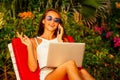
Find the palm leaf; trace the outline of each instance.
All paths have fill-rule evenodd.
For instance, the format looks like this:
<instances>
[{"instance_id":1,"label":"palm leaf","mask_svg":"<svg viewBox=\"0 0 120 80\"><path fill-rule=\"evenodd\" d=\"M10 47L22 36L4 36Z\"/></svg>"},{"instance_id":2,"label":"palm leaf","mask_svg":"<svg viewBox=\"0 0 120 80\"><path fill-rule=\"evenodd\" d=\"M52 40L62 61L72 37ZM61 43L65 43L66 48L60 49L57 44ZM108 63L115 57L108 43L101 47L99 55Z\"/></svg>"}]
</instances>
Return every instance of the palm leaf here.
<instances>
[{"instance_id":1,"label":"palm leaf","mask_svg":"<svg viewBox=\"0 0 120 80\"><path fill-rule=\"evenodd\" d=\"M78 5L79 6L75 7L78 12L82 15L82 20L83 24L89 27L93 25L96 21L96 12L99 6L102 6L103 4L101 0L97 1L99 0L83 0L85 1L81 0L80 0ZM81 21L81 20L80 19L80 21Z\"/></svg>"}]
</instances>

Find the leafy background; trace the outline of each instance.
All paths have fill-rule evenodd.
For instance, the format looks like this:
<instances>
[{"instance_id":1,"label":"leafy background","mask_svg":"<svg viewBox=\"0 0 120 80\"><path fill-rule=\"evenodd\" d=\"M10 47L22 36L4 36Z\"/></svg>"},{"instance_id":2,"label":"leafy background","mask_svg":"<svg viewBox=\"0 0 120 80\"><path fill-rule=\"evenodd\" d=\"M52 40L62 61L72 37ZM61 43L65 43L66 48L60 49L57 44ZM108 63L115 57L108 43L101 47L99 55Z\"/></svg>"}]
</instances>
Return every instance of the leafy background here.
<instances>
[{"instance_id":1,"label":"leafy background","mask_svg":"<svg viewBox=\"0 0 120 80\"><path fill-rule=\"evenodd\" d=\"M0 0L0 80L16 80L15 74L13 68L9 51L7 45L11 42L12 38L16 37L16 31L22 32L28 36L31 37L35 37L37 34L38 27L39 21L43 12L47 9L50 8L55 8L59 10L62 16L66 32L67 35L71 35L75 40L77 42L85 42L86 44L85 54L84 59L83 65L91 74L93 76L98 80L119 80L120 78L120 26L120 1L118 0L117 1L113 0L62 0Z\"/></svg>"}]
</instances>

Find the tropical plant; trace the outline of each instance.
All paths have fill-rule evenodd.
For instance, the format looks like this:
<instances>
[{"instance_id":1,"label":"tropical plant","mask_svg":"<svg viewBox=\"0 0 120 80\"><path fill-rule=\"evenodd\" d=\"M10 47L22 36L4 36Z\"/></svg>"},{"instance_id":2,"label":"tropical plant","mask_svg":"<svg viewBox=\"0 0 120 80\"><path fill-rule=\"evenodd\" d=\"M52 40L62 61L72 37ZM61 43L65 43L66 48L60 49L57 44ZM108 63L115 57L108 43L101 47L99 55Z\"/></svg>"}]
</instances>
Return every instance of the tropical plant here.
<instances>
[{"instance_id":1,"label":"tropical plant","mask_svg":"<svg viewBox=\"0 0 120 80\"><path fill-rule=\"evenodd\" d=\"M57 1L51 0L47 0L49 1L43 0L30 0L32 1L26 0L1 0L2 4L1 2L2 6L2 10L5 10L3 11L9 10L9 14L10 12L12 17L13 16L15 18L19 12L30 11L37 10L43 12L45 9L50 8L54 8L58 9L62 12L67 13L68 11L73 13L74 11L74 15L76 18L74 19L78 19L76 21L81 24L85 24L87 26L92 26L96 21L96 12L97 8L98 10L100 9L99 14L101 14L100 12L105 12L102 10L106 7L102 5L106 3L103 2L103 0L78 0L80 1L76 0L62 0L64 1L58 0Z\"/></svg>"},{"instance_id":2,"label":"tropical plant","mask_svg":"<svg viewBox=\"0 0 120 80\"><path fill-rule=\"evenodd\" d=\"M0 78L3 80L9 80L7 79L11 80L15 80L16 79L15 74L13 71L13 68L11 64L12 64L11 60L10 57L11 59L9 52L10 51L5 50L4 49L0 55ZM3 51L8 51L6 52ZM7 48L6 47L6 49L7 49Z\"/></svg>"},{"instance_id":3,"label":"tropical plant","mask_svg":"<svg viewBox=\"0 0 120 80\"><path fill-rule=\"evenodd\" d=\"M85 1L81 0L78 1L76 0L73 1L74 4L72 5L73 11L77 14L73 15L76 16L77 20L78 23L83 24L89 27L93 26L96 22L96 18L98 14L98 12L97 14L98 10L97 12L95 11L100 9L100 6L103 10L105 7L103 6L104 2L101 0L83 0ZM104 12L102 10L100 11Z\"/></svg>"}]
</instances>

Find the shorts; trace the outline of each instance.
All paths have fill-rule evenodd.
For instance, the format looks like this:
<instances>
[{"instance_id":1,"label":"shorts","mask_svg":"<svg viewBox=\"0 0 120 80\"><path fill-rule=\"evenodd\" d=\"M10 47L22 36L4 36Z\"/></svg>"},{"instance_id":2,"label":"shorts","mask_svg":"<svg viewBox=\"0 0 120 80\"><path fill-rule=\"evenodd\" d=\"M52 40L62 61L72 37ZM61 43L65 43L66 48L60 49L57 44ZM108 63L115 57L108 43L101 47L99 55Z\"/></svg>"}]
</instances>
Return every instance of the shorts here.
<instances>
[{"instance_id":1,"label":"shorts","mask_svg":"<svg viewBox=\"0 0 120 80\"><path fill-rule=\"evenodd\" d=\"M45 80L46 76L54 70L53 68L44 68L40 70L40 80Z\"/></svg>"}]
</instances>

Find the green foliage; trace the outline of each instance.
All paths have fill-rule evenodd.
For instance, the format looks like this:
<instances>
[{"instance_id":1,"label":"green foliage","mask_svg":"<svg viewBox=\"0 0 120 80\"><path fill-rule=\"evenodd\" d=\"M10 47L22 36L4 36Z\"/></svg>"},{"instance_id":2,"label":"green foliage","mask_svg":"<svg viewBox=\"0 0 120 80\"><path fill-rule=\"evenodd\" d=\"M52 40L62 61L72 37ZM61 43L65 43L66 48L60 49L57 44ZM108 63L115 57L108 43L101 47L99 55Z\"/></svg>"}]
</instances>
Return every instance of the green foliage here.
<instances>
[{"instance_id":1,"label":"green foliage","mask_svg":"<svg viewBox=\"0 0 120 80\"><path fill-rule=\"evenodd\" d=\"M12 64L10 55L8 51L9 50L3 50L1 54L0 55L0 78L3 79L7 80L7 79L11 80L15 80L16 79L15 74L13 71L12 65L10 64ZM5 49L7 49L6 47Z\"/></svg>"},{"instance_id":2,"label":"green foliage","mask_svg":"<svg viewBox=\"0 0 120 80\"><path fill-rule=\"evenodd\" d=\"M68 20L67 18L65 26L66 32L67 34L73 36L76 42L84 42L86 43L86 47L85 52L83 65L96 79L97 80L116 80L120 78L120 71L119 73L120 66L120 62L119 64L120 59L119 58L120 54L119 49L116 53L116 51L113 47L113 45L111 45L111 38L107 39L106 37L105 39L105 35L104 33L104 37L102 33L101 35L95 32L94 28L92 29L88 27L83 26L85 25L81 25L79 24L74 22L73 20L73 16L71 15L69 15ZM116 29L115 26L114 28ZM66 15L68 15L67 13ZM116 31L115 33L117 33Z\"/></svg>"},{"instance_id":3,"label":"green foliage","mask_svg":"<svg viewBox=\"0 0 120 80\"><path fill-rule=\"evenodd\" d=\"M16 33L17 31L22 32L28 36L31 37L33 37L37 35L37 33L36 33L38 28L38 24L40 19L41 14L37 12L34 12L34 14L36 14L35 18L31 19L27 19L26 17L26 19L22 19L18 17L18 19L17 17L15 21L13 18L10 18L9 20L5 18L6 19L6 23L4 25L0 30L0 35L1 33L0 38L0 45L1 43L0 48L0 76L2 79L9 80L7 79L11 80L14 80L15 78L15 76L12 65L10 54L8 50L8 43L10 43L12 39L12 38L16 37Z\"/></svg>"}]
</instances>

